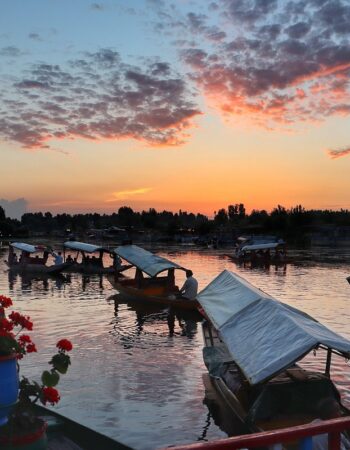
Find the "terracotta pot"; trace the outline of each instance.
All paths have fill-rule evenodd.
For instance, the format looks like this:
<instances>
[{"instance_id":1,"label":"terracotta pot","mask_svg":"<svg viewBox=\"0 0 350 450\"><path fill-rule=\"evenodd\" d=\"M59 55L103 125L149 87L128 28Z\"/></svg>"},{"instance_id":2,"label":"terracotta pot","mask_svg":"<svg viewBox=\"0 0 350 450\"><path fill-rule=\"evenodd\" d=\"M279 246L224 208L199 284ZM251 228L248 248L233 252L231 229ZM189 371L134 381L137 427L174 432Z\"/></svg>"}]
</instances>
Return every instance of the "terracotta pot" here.
<instances>
[{"instance_id":1,"label":"terracotta pot","mask_svg":"<svg viewBox=\"0 0 350 450\"><path fill-rule=\"evenodd\" d=\"M8 415L16 402L18 397L19 381L18 379L17 362L15 355L10 355L6 356L0 356L0 426L6 424L8 420Z\"/></svg>"}]
</instances>

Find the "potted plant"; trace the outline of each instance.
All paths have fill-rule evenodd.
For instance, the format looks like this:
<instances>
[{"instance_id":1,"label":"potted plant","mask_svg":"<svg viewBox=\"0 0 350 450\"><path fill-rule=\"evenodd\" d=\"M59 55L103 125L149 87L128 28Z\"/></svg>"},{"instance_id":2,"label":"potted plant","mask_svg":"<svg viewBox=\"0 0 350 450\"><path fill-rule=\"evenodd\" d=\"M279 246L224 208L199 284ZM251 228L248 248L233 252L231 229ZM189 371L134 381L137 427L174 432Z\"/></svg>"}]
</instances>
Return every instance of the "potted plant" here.
<instances>
[{"instance_id":1,"label":"potted plant","mask_svg":"<svg viewBox=\"0 0 350 450\"><path fill-rule=\"evenodd\" d=\"M48 404L55 405L60 399L59 391L54 387L59 383L60 374L65 374L70 364L70 356L66 353L73 349L70 341L66 339L59 340L56 345L57 351L49 362L51 368L42 372L40 382L32 381L25 377L19 378L19 360L28 353L36 352L37 350L29 335L24 332L33 330L33 324L29 317L13 311L6 317L5 310L12 305L12 300L7 297L0 295L0 449L34 449L38 450L46 448L46 423L35 414L35 403L39 401L44 405Z\"/></svg>"}]
</instances>

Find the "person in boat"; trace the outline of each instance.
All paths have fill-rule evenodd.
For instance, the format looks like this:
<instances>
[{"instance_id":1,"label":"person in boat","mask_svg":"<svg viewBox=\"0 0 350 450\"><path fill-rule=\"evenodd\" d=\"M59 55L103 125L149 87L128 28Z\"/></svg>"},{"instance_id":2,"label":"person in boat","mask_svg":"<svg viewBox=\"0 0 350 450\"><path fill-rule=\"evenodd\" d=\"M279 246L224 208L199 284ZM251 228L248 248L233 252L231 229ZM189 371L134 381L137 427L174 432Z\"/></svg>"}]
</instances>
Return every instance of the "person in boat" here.
<instances>
[{"instance_id":1,"label":"person in boat","mask_svg":"<svg viewBox=\"0 0 350 450\"><path fill-rule=\"evenodd\" d=\"M66 259L67 264L68 263L71 263L71 265L74 261L71 255L68 255Z\"/></svg>"},{"instance_id":2,"label":"person in boat","mask_svg":"<svg viewBox=\"0 0 350 450\"><path fill-rule=\"evenodd\" d=\"M9 265L16 265L18 262L17 255L11 248L10 246L10 250L8 260Z\"/></svg>"},{"instance_id":3,"label":"person in boat","mask_svg":"<svg viewBox=\"0 0 350 450\"><path fill-rule=\"evenodd\" d=\"M198 282L193 276L193 272L190 270L186 270L186 280L184 284L180 290L179 291L179 298L184 298L190 300L195 300L197 296L198 288Z\"/></svg>"},{"instance_id":4,"label":"person in boat","mask_svg":"<svg viewBox=\"0 0 350 450\"><path fill-rule=\"evenodd\" d=\"M315 419L312 423L317 423L323 420L328 420L338 418L342 416L342 412L339 403L333 398L329 397L321 400L318 405L319 419ZM328 450L328 434L320 434L312 437L312 446L313 450ZM342 433L341 435L340 450L350 450L350 440Z\"/></svg>"},{"instance_id":5,"label":"person in boat","mask_svg":"<svg viewBox=\"0 0 350 450\"><path fill-rule=\"evenodd\" d=\"M113 262L113 267L116 271L121 268L122 264L122 261L120 257L115 253L111 254L111 255Z\"/></svg>"},{"instance_id":6,"label":"person in boat","mask_svg":"<svg viewBox=\"0 0 350 450\"><path fill-rule=\"evenodd\" d=\"M61 252L58 252L57 254L53 252L52 254L54 258L54 263L55 265L59 265L63 263L63 258Z\"/></svg>"}]
</instances>

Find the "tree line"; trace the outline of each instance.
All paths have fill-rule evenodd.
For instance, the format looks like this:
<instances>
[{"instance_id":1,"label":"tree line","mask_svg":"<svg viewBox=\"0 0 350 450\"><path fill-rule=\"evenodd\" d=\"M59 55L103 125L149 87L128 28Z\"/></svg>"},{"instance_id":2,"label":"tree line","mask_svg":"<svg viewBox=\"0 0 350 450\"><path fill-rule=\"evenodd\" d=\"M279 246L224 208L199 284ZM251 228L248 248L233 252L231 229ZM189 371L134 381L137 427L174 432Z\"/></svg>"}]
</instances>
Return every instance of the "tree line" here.
<instances>
[{"instance_id":1,"label":"tree line","mask_svg":"<svg viewBox=\"0 0 350 450\"><path fill-rule=\"evenodd\" d=\"M178 233L194 233L200 235L229 232L234 234L252 232L256 234L273 233L286 238L299 235L304 231L323 226L350 227L350 212L344 209L338 210L306 210L301 204L289 209L278 205L270 211L254 209L248 214L243 203L235 203L214 212L213 218L181 210L177 212L163 211L158 212L153 208L139 212L128 206L121 206L116 213L108 214L89 213L85 214L69 214L65 213L54 215L48 212L25 213L20 220L6 217L4 209L0 206L0 236L30 236L34 231L50 235L56 233L79 233L94 229L100 230L115 227L119 227L128 231L132 230L155 231L172 236Z\"/></svg>"}]
</instances>

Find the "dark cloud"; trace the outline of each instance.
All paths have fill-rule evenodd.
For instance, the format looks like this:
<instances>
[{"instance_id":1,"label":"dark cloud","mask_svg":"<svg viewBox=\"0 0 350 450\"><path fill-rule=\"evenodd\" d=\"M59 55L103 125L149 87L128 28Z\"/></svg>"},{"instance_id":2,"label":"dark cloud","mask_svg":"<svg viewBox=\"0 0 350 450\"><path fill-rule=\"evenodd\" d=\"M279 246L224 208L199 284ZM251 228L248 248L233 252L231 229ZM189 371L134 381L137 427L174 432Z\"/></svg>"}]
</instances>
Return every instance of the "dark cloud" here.
<instances>
[{"instance_id":1,"label":"dark cloud","mask_svg":"<svg viewBox=\"0 0 350 450\"><path fill-rule=\"evenodd\" d=\"M41 36L37 33L31 32L33 33L29 33L28 37L30 37L28 38L36 41L42 41L42 40Z\"/></svg>"},{"instance_id":2,"label":"dark cloud","mask_svg":"<svg viewBox=\"0 0 350 450\"><path fill-rule=\"evenodd\" d=\"M95 10L100 11L104 10L104 5L100 3L93 3L90 5L91 9Z\"/></svg>"},{"instance_id":3,"label":"dark cloud","mask_svg":"<svg viewBox=\"0 0 350 450\"><path fill-rule=\"evenodd\" d=\"M12 46L8 46L0 49L0 56L11 57L17 57L22 55L22 51L16 47Z\"/></svg>"},{"instance_id":4,"label":"dark cloud","mask_svg":"<svg viewBox=\"0 0 350 450\"><path fill-rule=\"evenodd\" d=\"M350 147L345 147L345 148L330 150L328 150L328 155L329 155L331 159L335 159L346 156L350 154Z\"/></svg>"},{"instance_id":5,"label":"dark cloud","mask_svg":"<svg viewBox=\"0 0 350 450\"><path fill-rule=\"evenodd\" d=\"M185 81L173 72L169 64L161 61L153 61L143 64L142 68L123 63L119 54L111 49L103 49L97 52L85 54L84 58L70 61L64 66L45 64L35 64L25 71L26 77L12 83L0 99L0 135L3 139L19 143L26 148L48 148L50 141L54 139L64 139L85 138L94 140L131 138L146 142L151 145L178 145L183 142L186 128L190 127L192 118L200 113L194 102L194 98Z\"/></svg>"},{"instance_id":6,"label":"dark cloud","mask_svg":"<svg viewBox=\"0 0 350 450\"><path fill-rule=\"evenodd\" d=\"M191 78L212 103L226 115L238 115L248 117L260 125L270 127L307 120L318 121L332 114L347 115L350 104L350 5L348 0L223 0L219 2L196 2L202 13L188 11L181 13L181 7L171 12L169 7L157 12L165 28L183 36L179 46L179 53L182 59L191 69ZM191 45L191 39L195 39L195 43Z\"/></svg>"}]
</instances>

